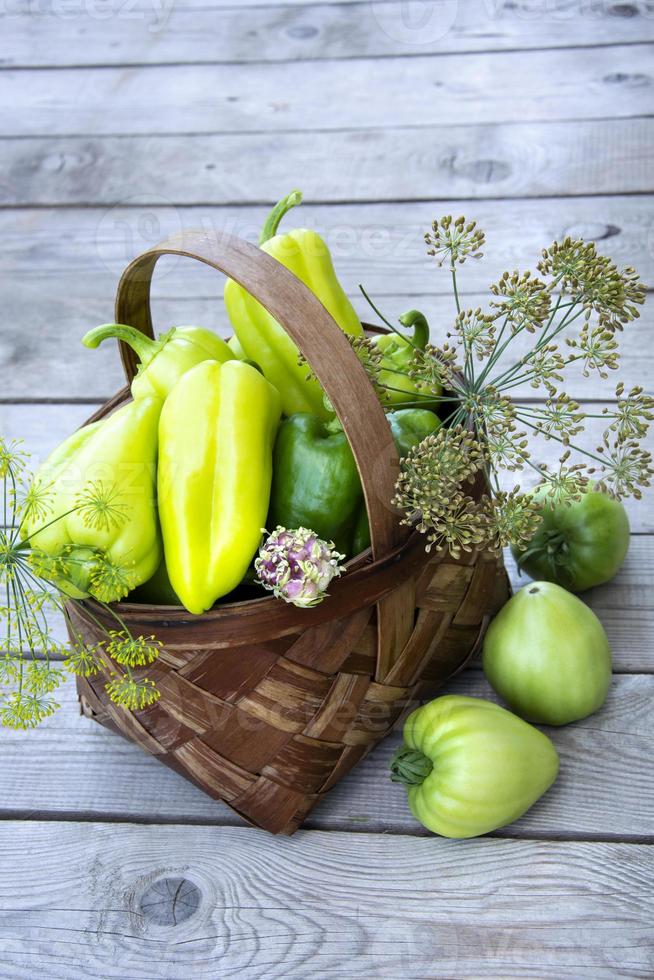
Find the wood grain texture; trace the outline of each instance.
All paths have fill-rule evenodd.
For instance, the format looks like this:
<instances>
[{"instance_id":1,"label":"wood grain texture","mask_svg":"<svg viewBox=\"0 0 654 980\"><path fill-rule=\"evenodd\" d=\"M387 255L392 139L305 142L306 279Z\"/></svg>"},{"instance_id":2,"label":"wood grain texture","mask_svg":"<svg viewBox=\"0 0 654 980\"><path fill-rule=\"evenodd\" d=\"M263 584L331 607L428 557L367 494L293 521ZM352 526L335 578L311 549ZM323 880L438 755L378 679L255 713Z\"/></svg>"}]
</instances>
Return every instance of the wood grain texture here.
<instances>
[{"instance_id":1,"label":"wood grain texture","mask_svg":"<svg viewBox=\"0 0 654 980\"><path fill-rule=\"evenodd\" d=\"M244 16L247 2L211 0L157 5L141 1L107 9L71 6L60 17L56 8L40 7L38 13L27 4L14 2L3 18L2 67L156 64L283 61L432 54L641 42L654 40L654 22L640 3L604 3L594 6L570 0L544 4L467 0L463 3L440 0L425 5L387 0L368 2L311 3L307 0L257 4Z\"/></svg>"},{"instance_id":2,"label":"wood grain texture","mask_svg":"<svg viewBox=\"0 0 654 980\"><path fill-rule=\"evenodd\" d=\"M374 128L385 126L564 120L583 118L633 117L651 114L653 101L652 47L647 45L617 45L613 47L502 53L349 60L346 71L334 71L332 61L277 64L175 66L138 68L9 70L0 73L1 135L21 135L210 133L219 131L258 132L340 130L346 121L350 128ZM356 94L375 91L375 99Z\"/></svg>"},{"instance_id":3,"label":"wood grain texture","mask_svg":"<svg viewBox=\"0 0 654 980\"><path fill-rule=\"evenodd\" d=\"M317 132L309 141L303 133L248 134L234 133L192 136L56 137L0 140L4 171L0 184L0 202L12 205L75 205L83 202L111 206L128 198L133 204L168 199L180 205L213 205L272 202L291 184L299 183L310 201L388 201L430 199L435 193L448 198L505 198L509 197L647 192L651 190L650 158L654 120L642 118L540 123L504 123L470 126L431 126L353 130L332 133ZM156 181L135 183L135 175L157 174ZM224 164L238 159L238 174ZM338 154L333 154L334 138L338 139ZM324 171L323 160L330 158L329 170Z\"/></svg>"},{"instance_id":4,"label":"wood grain texture","mask_svg":"<svg viewBox=\"0 0 654 980\"><path fill-rule=\"evenodd\" d=\"M355 295L361 282L373 296L444 294L451 296L450 277L425 254L424 235L434 218L452 212L476 219L487 235L484 260L467 263L458 275L463 292L481 292L507 269L534 267L543 247L568 235L596 241L601 252L613 258L618 264L636 266L644 282L654 284L654 196L609 196L513 201L462 200L453 204L440 196L436 184L432 201L376 204L315 205L308 201L290 218L288 227L311 227L323 235L331 251L337 272L346 292ZM23 316L34 293L56 300L74 293L80 299L114 296L118 278L135 255L167 237L192 228L233 234L250 241L257 241L268 206L179 207L170 201L132 207L127 201L114 208L0 210L0 263L6 274L0 286L3 303L23 301ZM158 297L221 297L223 283L216 271L177 257L165 257L157 266L155 290ZM134 175L134 189L149 181L146 173ZM281 193L293 185L296 175L290 175ZM75 275L75 291L70 288L70 275Z\"/></svg>"},{"instance_id":5,"label":"wood grain texture","mask_svg":"<svg viewBox=\"0 0 654 980\"><path fill-rule=\"evenodd\" d=\"M277 841L240 828L160 827L11 822L0 827L3 980L75 977L138 980L232 977L255 980L265 976L302 980L309 975L323 978L416 977L553 978L599 980L650 977L654 968L651 878L654 871L653 849L640 845L492 841L452 842L355 834L303 834L290 841ZM172 924L162 925L152 898L162 896L165 911L168 882L186 883Z\"/></svg>"},{"instance_id":6,"label":"wood grain texture","mask_svg":"<svg viewBox=\"0 0 654 980\"><path fill-rule=\"evenodd\" d=\"M4 763L0 771L0 815L5 819L19 817L42 819L56 817L151 822L204 822L214 825L243 825L235 814L147 755L142 750L79 715L73 681L67 682L61 693L62 709L33 733L15 733L0 728L0 749ZM607 703L599 712L584 721L558 729L546 729L561 755L561 773L555 785L539 803L517 822L493 835L504 838L558 838L654 841L651 815L654 808L654 736L654 676L616 675ZM404 789L388 779L388 765L400 741L399 731L384 741L330 792L308 818L306 827L328 830L360 829L365 832L427 834L408 811ZM497 700L479 669L468 669L442 691Z\"/></svg>"}]
</instances>

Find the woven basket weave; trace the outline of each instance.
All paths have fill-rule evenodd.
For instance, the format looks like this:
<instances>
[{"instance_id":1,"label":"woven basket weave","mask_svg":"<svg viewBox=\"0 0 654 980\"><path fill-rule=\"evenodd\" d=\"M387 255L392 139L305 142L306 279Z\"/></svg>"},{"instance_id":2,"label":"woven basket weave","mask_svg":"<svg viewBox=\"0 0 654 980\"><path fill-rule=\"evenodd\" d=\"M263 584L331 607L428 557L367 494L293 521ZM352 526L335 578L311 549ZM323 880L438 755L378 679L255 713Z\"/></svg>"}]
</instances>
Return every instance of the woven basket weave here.
<instances>
[{"instance_id":1,"label":"woven basket weave","mask_svg":"<svg viewBox=\"0 0 654 980\"><path fill-rule=\"evenodd\" d=\"M359 468L370 521L372 548L348 563L346 574L331 584L329 598L312 609L298 609L271 597L219 605L202 616L192 616L181 608L122 603L115 607L134 635L153 635L164 644L159 660L147 673L162 691L160 701L143 711L130 713L112 704L104 687L116 665L106 657L100 674L77 682L83 713L134 742L258 826L275 833L291 834L326 792L385 736L417 697L431 694L471 658L493 613L506 601L510 590L501 560L486 554L464 555L460 560L426 555L423 536L402 526L390 505L399 465L388 423L363 369L342 332L312 293L280 264L258 248L236 238L188 232L141 255L125 270L117 293L116 322L131 324L151 336L150 285L156 261L163 254L188 256L216 268L244 286L282 323L316 373L342 422ZM91 599L68 606L73 626L89 644L103 638L98 622L115 629L115 619ZM125 387L92 418L102 418L130 396ZM137 370L133 352L120 346L128 382ZM480 480L471 493L478 498L485 489Z\"/></svg>"}]
</instances>

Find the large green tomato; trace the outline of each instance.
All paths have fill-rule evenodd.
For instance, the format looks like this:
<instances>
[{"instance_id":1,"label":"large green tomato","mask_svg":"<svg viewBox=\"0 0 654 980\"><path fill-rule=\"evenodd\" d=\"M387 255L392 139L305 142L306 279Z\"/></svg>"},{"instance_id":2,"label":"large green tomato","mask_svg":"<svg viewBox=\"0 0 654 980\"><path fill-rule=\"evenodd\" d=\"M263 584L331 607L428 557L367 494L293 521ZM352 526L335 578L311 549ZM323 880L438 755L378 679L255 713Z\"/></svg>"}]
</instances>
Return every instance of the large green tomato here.
<instances>
[{"instance_id":1,"label":"large green tomato","mask_svg":"<svg viewBox=\"0 0 654 980\"><path fill-rule=\"evenodd\" d=\"M585 717L597 710L604 703L611 681L611 652L606 634L598 618L581 600L556 584L541 582L526 586L510 599L490 625L484 641L483 668L492 688L518 713L531 721L552 725L562 725Z\"/></svg>"},{"instance_id":2,"label":"large green tomato","mask_svg":"<svg viewBox=\"0 0 654 980\"><path fill-rule=\"evenodd\" d=\"M627 514L621 503L605 494L594 490L586 492L579 501L568 504L553 504L548 500L545 489L541 487L534 492L534 497L542 502L541 513L543 521L526 549L511 548L520 568L533 578L553 582L573 592L581 592L610 580L620 568L628 552L630 529Z\"/></svg>"},{"instance_id":3,"label":"large green tomato","mask_svg":"<svg viewBox=\"0 0 654 980\"><path fill-rule=\"evenodd\" d=\"M404 744L391 762L392 780L405 783L410 808L416 819L433 832L449 838L468 838L487 833L515 821L552 785L558 773L558 754L548 737L498 705L482 699L447 694L413 711L406 720L404 728Z\"/></svg>"}]
</instances>

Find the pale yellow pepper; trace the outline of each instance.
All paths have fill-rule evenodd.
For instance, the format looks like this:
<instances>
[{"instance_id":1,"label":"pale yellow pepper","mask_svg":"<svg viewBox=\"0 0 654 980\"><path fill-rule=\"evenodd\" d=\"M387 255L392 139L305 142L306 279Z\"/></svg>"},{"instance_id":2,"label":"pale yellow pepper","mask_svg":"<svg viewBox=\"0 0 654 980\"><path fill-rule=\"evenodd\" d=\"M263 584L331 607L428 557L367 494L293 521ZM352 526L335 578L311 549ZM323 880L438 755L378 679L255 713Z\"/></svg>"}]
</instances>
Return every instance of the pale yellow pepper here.
<instances>
[{"instance_id":1,"label":"pale yellow pepper","mask_svg":"<svg viewBox=\"0 0 654 980\"><path fill-rule=\"evenodd\" d=\"M183 374L164 403L159 430L158 499L166 563L171 585L188 611L199 615L240 584L257 550L267 515L272 475L272 451L281 411L279 394L257 369L242 361L232 360L222 363L205 361Z\"/></svg>"}]
</instances>

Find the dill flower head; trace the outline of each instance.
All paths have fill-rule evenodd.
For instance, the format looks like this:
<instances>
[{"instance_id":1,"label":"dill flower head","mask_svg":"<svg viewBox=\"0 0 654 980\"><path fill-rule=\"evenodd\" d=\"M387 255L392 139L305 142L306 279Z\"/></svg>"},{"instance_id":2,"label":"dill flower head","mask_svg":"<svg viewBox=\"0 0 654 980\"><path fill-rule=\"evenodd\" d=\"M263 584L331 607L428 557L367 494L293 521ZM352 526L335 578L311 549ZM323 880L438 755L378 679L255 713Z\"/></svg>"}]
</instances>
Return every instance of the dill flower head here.
<instances>
[{"instance_id":1,"label":"dill flower head","mask_svg":"<svg viewBox=\"0 0 654 980\"><path fill-rule=\"evenodd\" d=\"M106 691L113 702L128 711L135 711L142 710L159 700L160 694L153 681L147 678L136 678L130 674L121 674L115 673L105 686Z\"/></svg>"}]
</instances>

